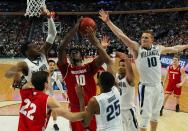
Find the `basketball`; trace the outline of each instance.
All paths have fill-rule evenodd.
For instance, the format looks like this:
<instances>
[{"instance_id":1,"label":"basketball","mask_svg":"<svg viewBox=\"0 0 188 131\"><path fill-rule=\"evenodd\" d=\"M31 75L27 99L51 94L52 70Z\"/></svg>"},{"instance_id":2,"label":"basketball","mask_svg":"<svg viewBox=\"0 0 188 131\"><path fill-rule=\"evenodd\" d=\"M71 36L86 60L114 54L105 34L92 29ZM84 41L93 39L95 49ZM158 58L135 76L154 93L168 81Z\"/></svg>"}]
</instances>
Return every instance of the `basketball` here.
<instances>
[{"instance_id":1,"label":"basketball","mask_svg":"<svg viewBox=\"0 0 188 131\"><path fill-rule=\"evenodd\" d=\"M79 27L79 32L83 35L87 34L86 28L88 27L92 27L95 32L96 28L96 23L92 18L88 17L85 17L81 19Z\"/></svg>"}]
</instances>

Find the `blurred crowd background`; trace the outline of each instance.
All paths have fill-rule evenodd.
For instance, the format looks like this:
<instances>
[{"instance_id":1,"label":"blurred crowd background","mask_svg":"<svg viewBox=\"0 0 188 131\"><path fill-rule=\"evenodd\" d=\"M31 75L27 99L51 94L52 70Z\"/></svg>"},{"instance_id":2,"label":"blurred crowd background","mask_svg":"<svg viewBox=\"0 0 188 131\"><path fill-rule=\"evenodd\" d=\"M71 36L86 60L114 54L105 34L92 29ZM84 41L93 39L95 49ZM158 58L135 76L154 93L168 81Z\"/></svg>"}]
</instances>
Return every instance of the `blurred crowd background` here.
<instances>
[{"instance_id":1,"label":"blurred crowd background","mask_svg":"<svg viewBox=\"0 0 188 131\"><path fill-rule=\"evenodd\" d=\"M188 12L184 11L179 12L171 12L139 14L127 14L111 15L110 17L113 22L119 27L130 37L135 41L140 42L140 37L141 33L145 30L151 30L154 32L155 40L155 44L161 44L165 46L171 46L179 44L188 44ZM16 16L0 15L0 57L22 57L20 50L21 45L25 43L29 39L38 45L42 45L45 41L47 34L43 32L43 22L47 22L46 18L41 18L34 20L27 18L23 16ZM85 0L78 1L74 0L70 2L67 0L47 0L47 7L56 12L70 12L74 11L79 12L90 12L88 11L98 12L102 8L109 11L124 11L139 10L158 9L175 8L179 8L188 7L188 1L186 0L167 0L160 1L156 0L124 0L126 1L118 0L91 0L88 2ZM61 41L69 30L73 27L80 15L73 15L69 16L65 15L57 15L54 20L61 23L60 34L59 32L57 36L53 47L49 54L51 58L52 57L56 57L58 50L58 46ZM113 34L103 22L99 19L97 15L90 16L96 21L97 25L97 37L100 39L105 35L109 36L110 40L110 44L108 48L108 53L111 53L115 50L120 51L124 51L126 48ZM81 37L79 32L74 38L69 45L67 49L67 54L71 48L81 48L84 56L93 56L97 55L96 49L89 42L86 38ZM0 12L14 12L25 11L26 6L26 2L23 0L19 0L20 4L14 3L18 1L10 0L1 0L0 5ZM181 53L182 57L188 57L188 50Z\"/></svg>"}]
</instances>

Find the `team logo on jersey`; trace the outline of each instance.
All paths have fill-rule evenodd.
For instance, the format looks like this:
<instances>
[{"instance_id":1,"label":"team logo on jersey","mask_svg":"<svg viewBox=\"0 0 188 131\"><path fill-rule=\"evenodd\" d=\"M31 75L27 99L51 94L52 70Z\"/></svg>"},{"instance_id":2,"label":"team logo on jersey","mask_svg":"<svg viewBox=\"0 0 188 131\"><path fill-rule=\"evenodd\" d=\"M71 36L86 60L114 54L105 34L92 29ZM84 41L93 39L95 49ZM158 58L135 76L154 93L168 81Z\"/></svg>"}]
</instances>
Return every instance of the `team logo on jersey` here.
<instances>
[{"instance_id":1,"label":"team logo on jersey","mask_svg":"<svg viewBox=\"0 0 188 131\"><path fill-rule=\"evenodd\" d=\"M152 51L148 50L150 51L143 51L141 54L141 58L144 58L150 56L157 56L155 55L160 56L159 51L157 50L150 50Z\"/></svg>"},{"instance_id":2,"label":"team logo on jersey","mask_svg":"<svg viewBox=\"0 0 188 131\"><path fill-rule=\"evenodd\" d=\"M47 70L47 67L44 63L39 69L39 71L43 71Z\"/></svg>"}]
</instances>

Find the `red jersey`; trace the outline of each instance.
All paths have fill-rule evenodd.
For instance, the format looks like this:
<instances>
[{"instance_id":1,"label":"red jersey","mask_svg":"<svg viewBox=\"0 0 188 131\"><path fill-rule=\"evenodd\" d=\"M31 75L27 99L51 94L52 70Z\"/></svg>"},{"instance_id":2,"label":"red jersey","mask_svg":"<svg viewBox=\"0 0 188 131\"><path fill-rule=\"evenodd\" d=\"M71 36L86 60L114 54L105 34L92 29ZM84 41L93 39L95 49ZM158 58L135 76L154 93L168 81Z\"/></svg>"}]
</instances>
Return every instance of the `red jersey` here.
<instances>
[{"instance_id":1,"label":"red jersey","mask_svg":"<svg viewBox=\"0 0 188 131\"><path fill-rule=\"evenodd\" d=\"M181 66L180 65L175 69L174 70L172 65L170 65L168 71L168 84L173 85L175 85L181 82L181 71L180 73Z\"/></svg>"},{"instance_id":2,"label":"red jersey","mask_svg":"<svg viewBox=\"0 0 188 131\"><path fill-rule=\"evenodd\" d=\"M77 84L81 84L79 85L83 86L84 92L84 97L86 106L88 102L91 97L96 95L96 84L94 78L94 76L98 71L100 67L96 66L95 61L94 59L91 63L88 63L81 66L73 66L69 64L66 61L66 63L62 65L58 64L58 67L61 72L61 73L66 84L68 97L69 97L70 105L79 107L79 100L76 94L76 90L75 89L77 86Z\"/></svg>"},{"instance_id":3,"label":"red jersey","mask_svg":"<svg viewBox=\"0 0 188 131\"><path fill-rule=\"evenodd\" d=\"M18 131L44 131L46 127L50 116L50 111L47 115L47 103L48 95L41 91L37 91L33 88L28 88L30 89L24 89L20 90L20 93L22 101L20 109L19 118L19 120Z\"/></svg>"}]
</instances>

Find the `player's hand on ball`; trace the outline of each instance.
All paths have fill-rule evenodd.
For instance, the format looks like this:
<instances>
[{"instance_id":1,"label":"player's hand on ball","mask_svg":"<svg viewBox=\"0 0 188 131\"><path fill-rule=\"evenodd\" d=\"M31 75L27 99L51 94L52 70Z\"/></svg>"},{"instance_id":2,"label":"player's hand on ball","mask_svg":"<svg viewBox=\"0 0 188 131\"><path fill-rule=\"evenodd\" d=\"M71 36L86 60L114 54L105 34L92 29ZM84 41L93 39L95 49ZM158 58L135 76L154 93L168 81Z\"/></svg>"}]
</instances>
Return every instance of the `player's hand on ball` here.
<instances>
[{"instance_id":1,"label":"player's hand on ball","mask_svg":"<svg viewBox=\"0 0 188 131\"><path fill-rule=\"evenodd\" d=\"M99 11L99 18L105 22L105 23L109 21L110 19L109 18L109 14L106 10L105 12L103 9Z\"/></svg>"}]
</instances>

